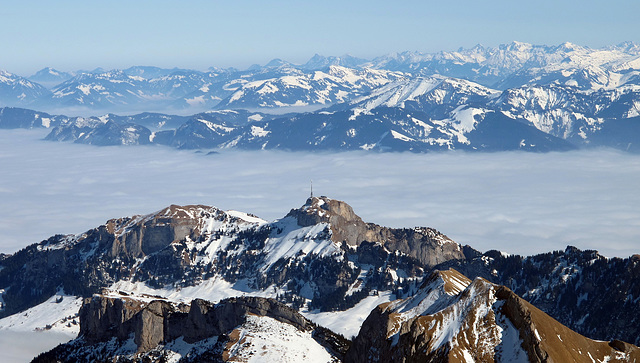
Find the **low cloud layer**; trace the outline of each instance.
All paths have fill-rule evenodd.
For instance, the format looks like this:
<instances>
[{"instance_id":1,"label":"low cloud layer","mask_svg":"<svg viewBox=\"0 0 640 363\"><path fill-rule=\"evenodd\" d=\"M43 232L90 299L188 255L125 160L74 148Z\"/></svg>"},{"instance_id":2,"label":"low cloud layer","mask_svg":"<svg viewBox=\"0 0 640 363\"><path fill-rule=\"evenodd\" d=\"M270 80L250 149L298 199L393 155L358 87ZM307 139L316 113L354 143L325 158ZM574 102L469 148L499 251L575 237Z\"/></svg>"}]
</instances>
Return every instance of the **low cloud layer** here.
<instances>
[{"instance_id":1,"label":"low cloud layer","mask_svg":"<svg viewBox=\"0 0 640 363\"><path fill-rule=\"evenodd\" d=\"M0 132L0 252L9 253L58 233L79 233L103 223L110 218L153 212L171 204L203 204L253 213L267 220L281 218L291 209L303 204L309 193L309 182L313 179L314 193L346 201L366 221L394 227L428 226L438 229L456 241L483 251L494 249L526 255L560 249L573 245L583 249L596 249L606 256L627 256L640 252L640 194L637 186L640 179L640 156L605 150L539 154L517 152L480 154L454 153L415 154L397 153L375 154L355 152L345 153L227 152L211 155L158 147L99 147L40 141L42 131L4 130Z\"/></svg>"}]
</instances>

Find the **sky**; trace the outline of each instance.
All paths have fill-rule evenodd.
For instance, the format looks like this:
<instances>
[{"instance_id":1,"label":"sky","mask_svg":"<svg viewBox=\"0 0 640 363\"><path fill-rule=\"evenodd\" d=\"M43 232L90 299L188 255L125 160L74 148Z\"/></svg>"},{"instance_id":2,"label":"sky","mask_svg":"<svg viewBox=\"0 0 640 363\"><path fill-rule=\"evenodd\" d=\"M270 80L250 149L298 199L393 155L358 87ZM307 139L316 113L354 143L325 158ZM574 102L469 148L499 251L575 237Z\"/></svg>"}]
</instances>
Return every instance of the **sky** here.
<instances>
[{"instance_id":1,"label":"sky","mask_svg":"<svg viewBox=\"0 0 640 363\"><path fill-rule=\"evenodd\" d=\"M481 251L493 249L525 255L563 250L569 245L584 249L594 249L609 257L626 257L637 253L640 233L640 195L637 182L640 178L640 155L608 150L597 150L556 153L527 153L523 152L473 153L456 152L423 154L350 152L338 153L306 153L229 151L214 155L162 147L98 147L40 140L48 130L0 130L0 168L3 172L0 189L0 252L9 253L57 234L77 234L105 223L109 219L155 212L172 204L202 204L251 213L269 221L284 217L290 209L302 206L308 196L311 179L315 194L346 201L364 221L391 227L433 227L461 244L467 244Z\"/></svg>"},{"instance_id":2,"label":"sky","mask_svg":"<svg viewBox=\"0 0 640 363\"><path fill-rule=\"evenodd\" d=\"M206 0L172 1L163 0L109 1L102 2L70 0L55 1L41 0L12 1L0 7L0 69L26 76L48 66L64 71L89 70L97 68L120 69L135 65L190 68L204 70L212 66L245 68L253 64L266 64L270 59L279 58L302 64L316 53L328 56L348 54L368 58L405 50L428 52L471 47L477 44L492 46L517 41L539 44L555 45L568 41L585 46L600 47L627 41L640 42L640 34L637 16L640 11L640 2L633 0L594 1L556 0L523 1L503 0L476 1L468 0L447 1L409 0L399 2L362 0L339 1L249 0L226 1Z\"/></svg>"}]
</instances>

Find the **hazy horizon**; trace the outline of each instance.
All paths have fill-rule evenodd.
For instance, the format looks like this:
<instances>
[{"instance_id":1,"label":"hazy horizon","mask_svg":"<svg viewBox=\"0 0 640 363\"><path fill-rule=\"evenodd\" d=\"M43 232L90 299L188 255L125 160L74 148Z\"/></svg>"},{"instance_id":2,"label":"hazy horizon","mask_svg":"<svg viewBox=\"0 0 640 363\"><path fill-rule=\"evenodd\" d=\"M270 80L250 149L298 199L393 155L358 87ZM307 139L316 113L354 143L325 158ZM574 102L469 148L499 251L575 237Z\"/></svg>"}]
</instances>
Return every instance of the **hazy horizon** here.
<instances>
[{"instance_id":1,"label":"hazy horizon","mask_svg":"<svg viewBox=\"0 0 640 363\"><path fill-rule=\"evenodd\" d=\"M252 64L263 64L276 57L295 63L304 62L316 53L339 56L345 54L366 58L402 51L438 52L472 47L477 44L495 46L513 41L552 45L570 42L595 48L627 41L639 41L636 15L640 10L640 2L629 0L618 0L614 4L595 1L557 1L545 0L531 3L500 0L489 3L468 1L460 3L412 0L401 4L358 0L348 2L331 0L320 3L281 0L266 2L251 0L240 2L215 2L200 0L187 2L155 1L145 0L133 2L118 0L102 3L91 3L75 0L59 2L37 0L28 2L14 2L1 8L0 39L4 50L0 68L17 74L28 75L48 66L65 71L102 67L106 69L120 69L135 65L205 69L212 66L245 68Z\"/></svg>"},{"instance_id":2,"label":"hazy horizon","mask_svg":"<svg viewBox=\"0 0 640 363\"><path fill-rule=\"evenodd\" d=\"M529 43L535 46L558 46L567 42L588 48L597 49L605 48L609 46L615 46L627 42L631 42L640 43L640 42L627 39L613 43L600 44L599 46L590 46L585 44L566 41L555 43L538 43L522 42L515 39L496 44L486 44L478 43L468 46L452 46L448 48L428 51L419 49L403 49L375 54L371 54L367 57L352 54L348 52L339 54L328 54L316 52L303 56L296 57L292 60L278 56L257 62L242 61L238 63L212 64L201 64L194 67L184 66L180 64L169 64L159 65L158 62L154 63L126 63L124 62L118 63L116 67L109 67L99 64L95 64L91 66L78 68L57 68L47 64L35 65L26 72L15 72L10 69L4 68L0 65L0 69L20 76L26 78L33 76L38 72L47 68L51 68L61 72L73 73L76 72L93 72L100 69L107 71L124 70L135 67L155 67L163 69L182 69L206 72L213 68L229 69L234 68L242 71L247 70L255 65L264 66L270 62L279 59L295 65L303 65L316 55L331 57L353 56L359 58L370 60L390 54L406 52L432 53L445 52L454 52L461 49L470 49L477 45L481 45L487 47L495 47L516 42Z\"/></svg>"}]
</instances>

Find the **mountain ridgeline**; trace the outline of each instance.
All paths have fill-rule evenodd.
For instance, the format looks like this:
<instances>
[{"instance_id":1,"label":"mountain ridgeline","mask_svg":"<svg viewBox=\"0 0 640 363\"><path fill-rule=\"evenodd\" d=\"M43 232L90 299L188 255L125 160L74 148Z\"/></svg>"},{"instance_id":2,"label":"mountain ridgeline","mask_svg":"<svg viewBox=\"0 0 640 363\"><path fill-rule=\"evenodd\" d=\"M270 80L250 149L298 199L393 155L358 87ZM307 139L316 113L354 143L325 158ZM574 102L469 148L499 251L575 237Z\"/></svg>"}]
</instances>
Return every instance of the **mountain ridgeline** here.
<instances>
[{"instance_id":1,"label":"mountain ridgeline","mask_svg":"<svg viewBox=\"0 0 640 363\"><path fill-rule=\"evenodd\" d=\"M283 219L270 223L249 215L225 212L213 207L197 206L172 206L151 215L110 220L106 224L76 236L55 236L38 244L32 245L3 260L0 272L0 286L5 287L3 316L15 313L45 301L60 288L72 295L89 296L106 288L117 288L118 282L125 281L144 284L152 288L184 288L198 285L216 278L232 283L242 283L256 291L281 291L283 301L308 302L309 306L327 311L342 310L352 306L375 290L403 290L415 285L425 272L437 264L453 259L465 259L462 247L437 231L429 228L392 229L364 223L346 203L324 198L313 197L299 209L294 209Z\"/></svg>"},{"instance_id":2,"label":"mountain ridgeline","mask_svg":"<svg viewBox=\"0 0 640 363\"><path fill-rule=\"evenodd\" d=\"M195 341L181 333L183 328L167 328L175 318L183 323L191 313L188 307L179 304L197 298L218 302L230 297L255 296L266 301L254 304L285 304L307 317L331 324L349 321L343 332L357 336L353 346L359 354L332 351L333 357L366 357L364 349L381 344L374 353L383 359L425 350L436 361L451 361L477 350L476 362L489 357L504 361L508 357L552 357L559 343L550 343L551 331L539 326L552 320L560 340L575 341L576 351L588 351L602 359L634 356L634 348L619 341L639 344L640 291L634 282L640 275L640 261L636 255L627 259L602 257L595 251L581 251L570 246L565 250L525 257L492 251L483 253L457 243L432 228L390 228L364 222L347 203L325 197L312 197L280 219L270 223L250 214L198 205L168 207L152 214L114 219L78 235L57 235L0 259L1 316L10 319L18 313L29 319L31 309L58 302L60 294L90 298L95 294L141 302L136 309L111 316L132 317L152 300L163 297L166 302L148 306L151 311L112 332L120 343L109 347L126 349L129 358L136 354L168 354L161 346L196 348ZM82 334L72 347L106 343L108 336L92 339L86 324L101 327L100 322L87 323L87 317L71 309L61 322L66 323L76 314ZM222 355L232 338L227 328L196 340ZM150 339L134 336L132 343L126 343L130 332L139 332L145 319L170 314ZM378 306L359 331L360 320L353 317L398 297L404 302ZM492 327L491 337L478 336L481 327L470 328L480 320ZM426 334L424 319L450 323ZM432 315L447 306L460 317ZM584 343L579 334L612 343ZM242 321L254 328L265 329L264 321ZM491 345L478 350L474 344L487 338ZM404 317L400 321L383 323L379 319L389 319L396 314ZM457 334L468 328L475 332L473 345L469 332ZM49 328L61 325L53 320L46 324ZM109 302L123 311L123 303ZM68 346L55 354L68 354ZM428 336L439 336L438 340L428 341ZM388 326L388 332L373 329ZM546 336L532 340L531 334ZM482 307L466 308L481 303ZM472 325L460 325L463 320ZM396 313L397 306L405 306Z\"/></svg>"},{"instance_id":3,"label":"mountain ridgeline","mask_svg":"<svg viewBox=\"0 0 640 363\"><path fill-rule=\"evenodd\" d=\"M608 147L638 152L640 105L640 46L629 42L596 50L568 43L557 46L541 46L514 42L494 48L477 47L433 54L404 52L366 60L349 57L315 57L305 64L297 65L280 60L241 71L236 69L211 69L207 72L149 67L134 67L124 70L67 73L46 69L28 79L4 71L0 76L0 106L6 106L0 115L0 128L52 128L47 139L101 145L127 145L156 144L189 149L211 149L356 150L423 152L456 149L475 151L523 150L528 151L561 151L587 147ZM84 114L105 115L92 117L68 117L59 115L67 111ZM35 81L53 82L56 78L61 81L49 90ZM115 112L134 116L116 116Z\"/></svg>"}]
</instances>

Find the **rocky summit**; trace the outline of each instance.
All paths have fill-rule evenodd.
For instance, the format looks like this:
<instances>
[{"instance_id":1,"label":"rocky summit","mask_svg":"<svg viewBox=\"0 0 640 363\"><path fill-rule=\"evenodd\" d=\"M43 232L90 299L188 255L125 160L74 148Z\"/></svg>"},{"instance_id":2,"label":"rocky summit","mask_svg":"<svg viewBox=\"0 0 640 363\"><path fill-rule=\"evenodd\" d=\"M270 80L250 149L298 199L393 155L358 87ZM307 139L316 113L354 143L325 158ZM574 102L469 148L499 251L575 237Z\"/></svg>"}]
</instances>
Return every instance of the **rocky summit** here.
<instances>
[{"instance_id":1,"label":"rocky summit","mask_svg":"<svg viewBox=\"0 0 640 363\"><path fill-rule=\"evenodd\" d=\"M152 214L110 220L105 224L78 235L58 235L24 249L3 259L0 274L0 285L4 290L4 305L0 316L6 316L42 303L61 289L74 296L90 296L105 289L116 290L141 289L157 295L178 294L181 289L201 290L205 297L213 300L248 292L280 299L285 302L325 311L342 310L353 306L374 292L386 291L405 292L416 285L425 272L437 264L453 259L464 259L463 247L431 228L395 229L364 223L345 202L315 196L280 220L269 222L245 213L198 205L168 207ZM223 286L226 292L219 291Z\"/></svg>"}]
</instances>

